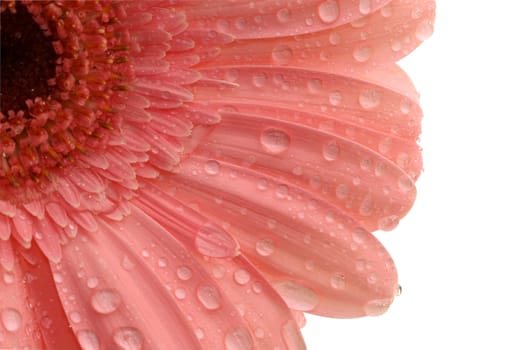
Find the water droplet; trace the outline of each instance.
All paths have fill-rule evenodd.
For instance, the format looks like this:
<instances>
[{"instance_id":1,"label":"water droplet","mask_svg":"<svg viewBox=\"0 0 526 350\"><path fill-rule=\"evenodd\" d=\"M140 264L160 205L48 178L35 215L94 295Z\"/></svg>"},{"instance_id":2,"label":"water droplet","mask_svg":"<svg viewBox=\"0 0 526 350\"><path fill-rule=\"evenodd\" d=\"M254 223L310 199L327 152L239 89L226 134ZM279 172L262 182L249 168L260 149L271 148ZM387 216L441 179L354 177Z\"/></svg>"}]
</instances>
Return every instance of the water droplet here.
<instances>
[{"instance_id":1,"label":"water droplet","mask_svg":"<svg viewBox=\"0 0 526 350\"><path fill-rule=\"evenodd\" d=\"M291 48L285 45L277 45L272 51L272 58L276 63L281 64L285 64L289 62L292 58L293 54Z\"/></svg>"},{"instance_id":2,"label":"water droplet","mask_svg":"<svg viewBox=\"0 0 526 350\"><path fill-rule=\"evenodd\" d=\"M371 88L366 89L362 90L359 96L359 104L365 109L371 109L376 107L380 105L381 100L382 96L380 92L378 90Z\"/></svg>"},{"instance_id":3,"label":"water droplet","mask_svg":"<svg viewBox=\"0 0 526 350\"><path fill-rule=\"evenodd\" d=\"M310 260L306 260L304 266L305 264L305 269L309 271L312 271L314 268L314 261Z\"/></svg>"},{"instance_id":4,"label":"water droplet","mask_svg":"<svg viewBox=\"0 0 526 350\"><path fill-rule=\"evenodd\" d=\"M335 193L337 198L340 199L344 199L348 197L350 191L349 190L348 186L345 184L339 184L336 188Z\"/></svg>"},{"instance_id":5,"label":"water droplet","mask_svg":"<svg viewBox=\"0 0 526 350\"><path fill-rule=\"evenodd\" d=\"M257 281L253 283L252 288L253 292L257 294L260 294L262 292L263 288L263 286L261 282L257 282Z\"/></svg>"},{"instance_id":6,"label":"water droplet","mask_svg":"<svg viewBox=\"0 0 526 350\"><path fill-rule=\"evenodd\" d=\"M334 91L329 94L329 101L331 105L336 106L340 105L342 101L343 98L341 92L337 91Z\"/></svg>"},{"instance_id":7,"label":"water droplet","mask_svg":"<svg viewBox=\"0 0 526 350\"><path fill-rule=\"evenodd\" d=\"M129 271L134 268L135 264L131 261L129 257L125 255L122 260L121 263L122 268L128 271Z\"/></svg>"},{"instance_id":8,"label":"water droplet","mask_svg":"<svg viewBox=\"0 0 526 350\"><path fill-rule=\"evenodd\" d=\"M368 283L373 284L375 284L378 280L378 275L374 272L370 274L367 278Z\"/></svg>"},{"instance_id":9,"label":"water droplet","mask_svg":"<svg viewBox=\"0 0 526 350\"><path fill-rule=\"evenodd\" d=\"M197 328L194 330L194 334L195 334L197 339L203 339L205 335L203 329L201 328Z\"/></svg>"},{"instance_id":10,"label":"water droplet","mask_svg":"<svg viewBox=\"0 0 526 350\"><path fill-rule=\"evenodd\" d=\"M290 20L291 14L290 10L287 8L283 8L279 10L278 11L276 15L279 22L284 23L288 22Z\"/></svg>"},{"instance_id":11,"label":"water droplet","mask_svg":"<svg viewBox=\"0 0 526 350\"><path fill-rule=\"evenodd\" d=\"M17 310L13 308L4 308L1 313L1 317L2 323L5 329L10 332L14 332L20 329L22 324L22 317L21 313Z\"/></svg>"},{"instance_id":12,"label":"water droplet","mask_svg":"<svg viewBox=\"0 0 526 350\"><path fill-rule=\"evenodd\" d=\"M257 338L263 338L265 335L265 331L261 328L259 327L255 329L254 334Z\"/></svg>"},{"instance_id":13,"label":"water droplet","mask_svg":"<svg viewBox=\"0 0 526 350\"><path fill-rule=\"evenodd\" d=\"M412 103L409 99L405 98L401 100L400 105L400 109L401 113L407 115L411 111Z\"/></svg>"},{"instance_id":14,"label":"water droplet","mask_svg":"<svg viewBox=\"0 0 526 350\"><path fill-rule=\"evenodd\" d=\"M428 20L424 20L418 24L416 30L415 35L418 40L423 41L425 40L431 36L434 30L432 22Z\"/></svg>"},{"instance_id":15,"label":"water droplet","mask_svg":"<svg viewBox=\"0 0 526 350\"><path fill-rule=\"evenodd\" d=\"M392 16L392 8L391 4L387 4L381 8L381 14L382 16L387 18Z\"/></svg>"},{"instance_id":16,"label":"water droplet","mask_svg":"<svg viewBox=\"0 0 526 350\"><path fill-rule=\"evenodd\" d=\"M80 313L76 311L72 311L74 312L69 313L69 318L71 321L73 323L77 324L81 322L82 318Z\"/></svg>"},{"instance_id":17,"label":"water droplet","mask_svg":"<svg viewBox=\"0 0 526 350\"><path fill-rule=\"evenodd\" d=\"M212 273L214 277L214 278L219 279L223 278L226 272L226 270L224 266L222 265L214 265L213 270L212 268Z\"/></svg>"},{"instance_id":18,"label":"water droplet","mask_svg":"<svg viewBox=\"0 0 526 350\"><path fill-rule=\"evenodd\" d=\"M259 72L253 75L252 81L255 87L261 88L264 87L267 81L267 75L263 72Z\"/></svg>"},{"instance_id":19,"label":"water droplet","mask_svg":"<svg viewBox=\"0 0 526 350\"><path fill-rule=\"evenodd\" d=\"M397 52L401 50L403 46L401 41L399 39L393 38L391 41L391 49L395 52Z\"/></svg>"},{"instance_id":20,"label":"water droplet","mask_svg":"<svg viewBox=\"0 0 526 350\"><path fill-rule=\"evenodd\" d=\"M352 234L352 237L353 241L359 244L363 243L366 237L367 233L364 228L358 227L356 228L355 228Z\"/></svg>"},{"instance_id":21,"label":"water droplet","mask_svg":"<svg viewBox=\"0 0 526 350\"><path fill-rule=\"evenodd\" d=\"M113 340L118 347L122 350L139 350L143 348L144 338L142 334L138 329L131 327L122 327L115 331L113 335Z\"/></svg>"},{"instance_id":22,"label":"water droplet","mask_svg":"<svg viewBox=\"0 0 526 350\"><path fill-rule=\"evenodd\" d=\"M244 269L240 269L234 272L234 278L235 282L241 285L243 285L247 284L250 280L250 275L248 271Z\"/></svg>"},{"instance_id":23,"label":"water droplet","mask_svg":"<svg viewBox=\"0 0 526 350\"><path fill-rule=\"evenodd\" d=\"M309 92L313 93L314 94L319 93L322 89L322 83L320 79L312 79L308 81L307 85Z\"/></svg>"},{"instance_id":24,"label":"water droplet","mask_svg":"<svg viewBox=\"0 0 526 350\"><path fill-rule=\"evenodd\" d=\"M332 276L331 275L330 283L332 288L337 289L344 289L345 287L345 275L341 273L337 273Z\"/></svg>"},{"instance_id":25,"label":"water droplet","mask_svg":"<svg viewBox=\"0 0 526 350\"><path fill-rule=\"evenodd\" d=\"M53 274L53 278L56 283L62 283L64 280L64 275L63 277L62 273L58 272L54 272Z\"/></svg>"},{"instance_id":26,"label":"water droplet","mask_svg":"<svg viewBox=\"0 0 526 350\"><path fill-rule=\"evenodd\" d=\"M332 23L336 21L338 19L340 11L339 5L337 0L326 0L318 6L318 14L323 23Z\"/></svg>"},{"instance_id":27,"label":"water droplet","mask_svg":"<svg viewBox=\"0 0 526 350\"><path fill-rule=\"evenodd\" d=\"M180 300L181 300L185 299L187 294L185 290L186 289L180 288L176 288L174 292L175 297Z\"/></svg>"},{"instance_id":28,"label":"water droplet","mask_svg":"<svg viewBox=\"0 0 526 350\"><path fill-rule=\"evenodd\" d=\"M83 350L99 350L100 348L100 343L99 339L95 333L93 331L89 330L80 330L76 335L78 341L82 349Z\"/></svg>"},{"instance_id":29,"label":"water droplet","mask_svg":"<svg viewBox=\"0 0 526 350\"><path fill-rule=\"evenodd\" d=\"M253 341L249 331L243 327L238 327L228 332L225 337L225 346L226 350L250 350L254 348Z\"/></svg>"},{"instance_id":30,"label":"water droplet","mask_svg":"<svg viewBox=\"0 0 526 350\"><path fill-rule=\"evenodd\" d=\"M388 309L391 303L391 299L377 299L379 300L374 300L370 301L364 306L364 310L367 315L372 316L378 316L384 314Z\"/></svg>"},{"instance_id":31,"label":"water droplet","mask_svg":"<svg viewBox=\"0 0 526 350\"><path fill-rule=\"evenodd\" d=\"M192 276L192 272L190 268L186 266L180 266L182 267L178 267L176 271L177 277L181 280L185 281L190 279Z\"/></svg>"},{"instance_id":32,"label":"water droplet","mask_svg":"<svg viewBox=\"0 0 526 350\"><path fill-rule=\"evenodd\" d=\"M301 311L309 311L315 308L319 301L318 295L311 289L293 281L286 280L278 283L274 284L275 289L281 296L290 308Z\"/></svg>"},{"instance_id":33,"label":"water droplet","mask_svg":"<svg viewBox=\"0 0 526 350\"><path fill-rule=\"evenodd\" d=\"M211 310L218 310L221 306L221 296L217 288L211 285L201 285L197 290L197 297L200 302L206 309Z\"/></svg>"},{"instance_id":34,"label":"water droplet","mask_svg":"<svg viewBox=\"0 0 526 350\"><path fill-rule=\"evenodd\" d=\"M92 289L97 287L99 282L97 277L90 277L87 281L87 286Z\"/></svg>"},{"instance_id":35,"label":"water droplet","mask_svg":"<svg viewBox=\"0 0 526 350\"><path fill-rule=\"evenodd\" d=\"M340 153L340 147L338 143L336 141L332 140L325 144L323 148L323 157L328 161L333 161L337 159Z\"/></svg>"},{"instance_id":36,"label":"water droplet","mask_svg":"<svg viewBox=\"0 0 526 350\"><path fill-rule=\"evenodd\" d=\"M362 14L366 15L370 13L371 11L371 0L360 0L359 7L359 12Z\"/></svg>"},{"instance_id":37,"label":"water droplet","mask_svg":"<svg viewBox=\"0 0 526 350\"><path fill-rule=\"evenodd\" d=\"M269 256L273 254L275 250L274 241L270 238L264 238L262 239L257 241L256 246L256 250L259 255L264 256Z\"/></svg>"},{"instance_id":38,"label":"water droplet","mask_svg":"<svg viewBox=\"0 0 526 350\"><path fill-rule=\"evenodd\" d=\"M220 163L214 160L207 160L209 161L205 162L204 167L205 172L210 175L216 175L218 174L220 170Z\"/></svg>"},{"instance_id":39,"label":"water droplet","mask_svg":"<svg viewBox=\"0 0 526 350\"><path fill-rule=\"evenodd\" d=\"M263 131L260 136L260 142L263 148L267 153L274 154L278 154L282 153L288 149L290 145L290 138L288 134L281 130L272 128L270 128Z\"/></svg>"},{"instance_id":40,"label":"water droplet","mask_svg":"<svg viewBox=\"0 0 526 350\"><path fill-rule=\"evenodd\" d=\"M390 231L397 227L399 221L399 217L396 215L391 215L379 219L378 222L378 228L381 230L386 231Z\"/></svg>"},{"instance_id":41,"label":"water droplet","mask_svg":"<svg viewBox=\"0 0 526 350\"><path fill-rule=\"evenodd\" d=\"M160 257L158 260L158 266L162 268L166 267L168 263L168 260L164 257Z\"/></svg>"},{"instance_id":42,"label":"water droplet","mask_svg":"<svg viewBox=\"0 0 526 350\"><path fill-rule=\"evenodd\" d=\"M117 309L121 303L121 298L120 294L116 291L111 289L104 289L98 291L94 293L91 299L91 305L94 310L102 314L108 314L113 312L117 310Z\"/></svg>"},{"instance_id":43,"label":"water droplet","mask_svg":"<svg viewBox=\"0 0 526 350\"><path fill-rule=\"evenodd\" d=\"M329 42L331 45L335 45L335 46L340 44L341 42L341 37L340 33L336 32L331 32L333 33L329 34Z\"/></svg>"},{"instance_id":44,"label":"water droplet","mask_svg":"<svg viewBox=\"0 0 526 350\"><path fill-rule=\"evenodd\" d=\"M276 191L276 196L279 198L283 199L287 197L288 195L289 190L288 186L284 184L281 184L277 186Z\"/></svg>"},{"instance_id":45,"label":"water droplet","mask_svg":"<svg viewBox=\"0 0 526 350\"><path fill-rule=\"evenodd\" d=\"M401 175L398 182L399 187L401 190L409 192L409 191L413 191L415 187L414 183L411 178L407 175Z\"/></svg>"},{"instance_id":46,"label":"water droplet","mask_svg":"<svg viewBox=\"0 0 526 350\"><path fill-rule=\"evenodd\" d=\"M206 256L219 258L226 257L232 257L239 254L239 247L237 242L222 228L216 224L209 222L201 226L195 238L195 246L200 253Z\"/></svg>"},{"instance_id":47,"label":"water droplet","mask_svg":"<svg viewBox=\"0 0 526 350\"><path fill-rule=\"evenodd\" d=\"M361 62L362 63L368 61L370 58L372 53L372 49L370 47L364 46L363 47L359 47L354 50L353 53L353 57L357 62Z\"/></svg>"},{"instance_id":48,"label":"water droplet","mask_svg":"<svg viewBox=\"0 0 526 350\"><path fill-rule=\"evenodd\" d=\"M400 285L399 284L396 291L396 295L399 296L403 295L402 294L402 286Z\"/></svg>"}]
</instances>

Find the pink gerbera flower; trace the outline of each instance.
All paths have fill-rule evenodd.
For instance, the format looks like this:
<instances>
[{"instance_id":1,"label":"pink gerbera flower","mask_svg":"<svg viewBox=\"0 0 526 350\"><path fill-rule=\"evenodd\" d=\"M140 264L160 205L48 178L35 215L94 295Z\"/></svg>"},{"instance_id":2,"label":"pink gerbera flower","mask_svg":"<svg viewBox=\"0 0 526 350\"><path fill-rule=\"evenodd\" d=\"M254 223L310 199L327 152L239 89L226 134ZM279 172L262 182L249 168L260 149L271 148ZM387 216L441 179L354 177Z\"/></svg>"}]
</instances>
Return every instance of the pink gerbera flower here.
<instances>
[{"instance_id":1,"label":"pink gerbera flower","mask_svg":"<svg viewBox=\"0 0 526 350\"><path fill-rule=\"evenodd\" d=\"M335 317L355 317L385 313L399 289L394 262L370 231L392 229L409 210L415 198L415 182L422 168L418 139L421 116L416 90L396 62L433 33L434 0L260 1L207 0L109 1L23 1L1 2L2 67L0 139L0 348L45 349L305 349L299 329L304 323L303 312Z\"/></svg>"}]
</instances>

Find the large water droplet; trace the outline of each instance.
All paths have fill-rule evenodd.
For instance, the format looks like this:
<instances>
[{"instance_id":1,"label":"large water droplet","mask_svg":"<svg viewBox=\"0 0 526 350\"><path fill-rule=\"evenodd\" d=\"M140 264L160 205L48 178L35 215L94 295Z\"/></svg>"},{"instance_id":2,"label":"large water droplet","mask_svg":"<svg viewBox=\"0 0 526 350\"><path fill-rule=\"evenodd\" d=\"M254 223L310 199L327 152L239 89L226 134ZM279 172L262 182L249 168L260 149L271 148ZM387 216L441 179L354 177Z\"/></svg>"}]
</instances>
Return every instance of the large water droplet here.
<instances>
[{"instance_id":1,"label":"large water droplet","mask_svg":"<svg viewBox=\"0 0 526 350\"><path fill-rule=\"evenodd\" d=\"M142 334L138 329L131 327L125 327L117 329L113 335L113 340L118 347L122 350L139 350L143 348L144 338Z\"/></svg>"},{"instance_id":2,"label":"large water droplet","mask_svg":"<svg viewBox=\"0 0 526 350\"><path fill-rule=\"evenodd\" d=\"M274 154L278 154L282 153L288 149L290 145L290 138L288 134L281 130L272 128L270 128L263 131L260 136L260 142L263 148L267 153Z\"/></svg>"},{"instance_id":3,"label":"large water droplet","mask_svg":"<svg viewBox=\"0 0 526 350\"><path fill-rule=\"evenodd\" d=\"M7 308L2 310L1 315L2 324L7 331L12 332L19 330L22 324L22 317L21 313L17 310L13 308Z\"/></svg>"},{"instance_id":4,"label":"large water droplet","mask_svg":"<svg viewBox=\"0 0 526 350\"><path fill-rule=\"evenodd\" d=\"M83 350L99 350L100 348L100 342L98 337L93 331L89 330L81 330L76 334L77 338L78 341L82 349Z\"/></svg>"},{"instance_id":5,"label":"large water droplet","mask_svg":"<svg viewBox=\"0 0 526 350\"><path fill-rule=\"evenodd\" d=\"M416 30L415 35L418 40L423 41L425 40L431 36L434 30L432 22L428 20L424 20L418 24Z\"/></svg>"},{"instance_id":6,"label":"large water droplet","mask_svg":"<svg viewBox=\"0 0 526 350\"><path fill-rule=\"evenodd\" d=\"M117 310L117 309L121 303L121 298L120 294L116 291L111 289L104 289L98 291L94 293L91 299L91 304L94 310L102 314L108 314L113 312Z\"/></svg>"},{"instance_id":7,"label":"large water droplet","mask_svg":"<svg viewBox=\"0 0 526 350\"><path fill-rule=\"evenodd\" d=\"M259 255L264 256L268 256L273 254L275 250L274 241L270 238L264 238L259 240L258 240L256 244L256 250Z\"/></svg>"},{"instance_id":8,"label":"large water droplet","mask_svg":"<svg viewBox=\"0 0 526 350\"><path fill-rule=\"evenodd\" d=\"M362 90L359 96L359 104L365 109L371 109L376 107L380 104L382 96L380 92L378 90L371 88L367 89Z\"/></svg>"},{"instance_id":9,"label":"large water droplet","mask_svg":"<svg viewBox=\"0 0 526 350\"><path fill-rule=\"evenodd\" d=\"M338 19L340 12L340 10L339 5L337 0L326 0L318 6L318 14L323 23L330 23L334 22Z\"/></svg>"},{"instance_id":10,"label":"large water droplet","mask_svg":"<svg viewBox=\"0 0 526 350\"><path fill-rule=\"evenodd\" d=\"M243 327L238 327L228 332L225 337L225 346L226 350L250 350L254 348L253 341L249 331Z\"/></svg>"},{"instance_id":11,"label":"large water droplet","mask_svg":"<svg viewBox=\"0 0 526 350\"><path fill-rule=\"evenodd\" d=\"M332 140L325 144L323 148L323 157L328 161L333 161L337 159L340 153L340 147L338 143L336 141Z\"/></svg>"},{"instance_id":12,"label":"large water droplet","mask_svg":"<svg viewBox=\"0 0 526 350\"><path fill-rule=\"evenodd\" d=\"M221 296L217 288L211 285L201 285L197 290L197 297L200 302L206 309L211 310L218 310L221 306Z\"/></svg>"},{"instance_id":13,"label":"large water droplet","mask_svg":"<svg viewBox=\"0 0 526 350\"><path fill-rule=\"evenodd\" d=\"M292 58L293 54L291 48L285 45L277 45L272 51L272 58L276 63L281 64L285 64L289 62Z\"/></svg>"},{"instance_id":14,"label":"large water droplet","mask_svg":"<svg viewBox=\"0 0 526 350\"><path fill-rule=\"evenodd\" d=\"M277 291L285 301L290 308L301 311L309 311L315 308L319 301L318 296L313 290L307 287L293 281L287 281L277 282L274 286Z\"/></svg>"}]
</instances>

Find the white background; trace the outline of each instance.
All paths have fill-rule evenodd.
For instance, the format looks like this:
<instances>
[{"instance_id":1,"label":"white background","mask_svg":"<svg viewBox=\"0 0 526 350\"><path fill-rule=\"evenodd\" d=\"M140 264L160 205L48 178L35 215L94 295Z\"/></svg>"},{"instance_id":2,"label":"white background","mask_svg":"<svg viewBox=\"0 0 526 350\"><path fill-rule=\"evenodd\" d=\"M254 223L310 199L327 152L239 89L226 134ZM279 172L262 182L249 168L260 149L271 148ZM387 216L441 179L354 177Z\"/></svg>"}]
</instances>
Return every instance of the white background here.
<instances>
[{"instance_id":1,"label":"white background","mask_svg":"<svg viewBox=\"0 0 526 350\"><path fill-rule=\"evenodd\" d=\"M336 320L310 316L303 331L309 350L446 349L526 349L526 67L526 2L518 0L437 0L437 17L434 35L402 63L420 91L424 117L421 145L424 149L424 172L417 184L419 194L413 210L394 231L378 235L396 261L403 290L387 314L380 317L345 320Z\"/></svg>"}]
</instances>

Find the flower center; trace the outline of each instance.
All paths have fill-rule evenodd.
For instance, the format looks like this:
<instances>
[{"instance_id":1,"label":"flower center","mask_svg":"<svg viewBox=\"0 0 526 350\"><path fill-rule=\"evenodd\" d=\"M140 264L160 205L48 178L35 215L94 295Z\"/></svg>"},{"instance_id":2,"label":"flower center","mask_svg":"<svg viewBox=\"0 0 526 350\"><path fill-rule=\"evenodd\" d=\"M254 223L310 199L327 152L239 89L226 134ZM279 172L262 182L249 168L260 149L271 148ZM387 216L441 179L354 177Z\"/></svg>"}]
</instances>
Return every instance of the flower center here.
<instances>
[{"instance_id":1,"label":"flower center","mask_svg":"<svg viewBox=\"0 0 526 350\"><path fill-rule=\"evenodd\" d=\"M0 104L2 113L6 115L9 110L17 111L26 108L25 100L48 96L52 90L47 81L55 76L55 63L58 58L52 46L50 37L46 37L27 10L25 6L19 4L15 6L16 12L2 11L0 21L1 43L1 83Z\"/></svg>"},{"instance_id":2,"label":"flower center","mask_svg":"<svg viewBox=\"0 0 526 350\"><path fill-rule=\"evenodd\" d=\"M118 131L122 119L111 100L127 89L128 83L133 77L133 70L129 63L129 35L119 22L119 16L125 16L120 2L108 1L80 1L50 2L25 0L21 1L9 0L0 2L2 41L2 99L0 113L0 199L15 202L25 202L40 198L44 194L55 190L57 176L63 176L71 166L78 166L83 155L104 152L113 131Z\"/></svg>"}]
</instances>

